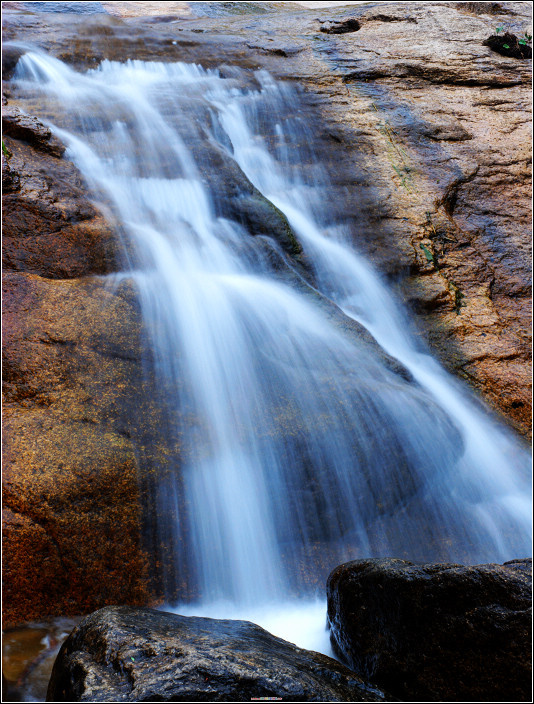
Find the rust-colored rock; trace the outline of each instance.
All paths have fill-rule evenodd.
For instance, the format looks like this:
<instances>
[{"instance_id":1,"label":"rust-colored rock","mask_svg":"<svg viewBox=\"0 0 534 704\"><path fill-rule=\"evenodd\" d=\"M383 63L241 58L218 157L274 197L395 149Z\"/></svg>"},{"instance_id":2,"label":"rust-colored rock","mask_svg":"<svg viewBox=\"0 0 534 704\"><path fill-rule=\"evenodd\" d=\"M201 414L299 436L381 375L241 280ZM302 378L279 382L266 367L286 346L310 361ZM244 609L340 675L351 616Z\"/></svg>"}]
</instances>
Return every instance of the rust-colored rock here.
<instances>
[{"instance_id":1,"label":"rust-colored rock","mask_svg":"<svg viewBox=\"0 0 534 704\"><path fill-rule=\"evenodd\" d=\"M156 452L162 469L170 456L168 446L163 454L153 429L162 427L155 390L145 373L143 358L146 354L136 293L128 281L117 284L98 276L117 266L117 245L111 227L88 200L86 190L74 165L38 143L44 128L25 118L29 132L5 138L9 187L3 190L4 271L3 276L3 598L5 626L50 616L80 614L110 603L148 604L154 597L147 553L159 550L145 536L142 506L155 501L151 470Z\"/></svg>"},{"instance_id":2,"label":"rust-colored rock","mask_svg":"<svg viewBox=\"0 0 534 704\"><path fill-rule=\"evenodd\" d=\"M4 620L6 625L49 615L82 613L103 604L126 600L137 605L148 602L148 563L141 542L141 498L138 484L139 452L134 435L136 408L146 393L135 332L138 327L137 312L127 300L128 293L111 293L98 281L53 281L23 273L6 273L4 283L4 360L3 560Z\"/></svg>"}]
</instances>

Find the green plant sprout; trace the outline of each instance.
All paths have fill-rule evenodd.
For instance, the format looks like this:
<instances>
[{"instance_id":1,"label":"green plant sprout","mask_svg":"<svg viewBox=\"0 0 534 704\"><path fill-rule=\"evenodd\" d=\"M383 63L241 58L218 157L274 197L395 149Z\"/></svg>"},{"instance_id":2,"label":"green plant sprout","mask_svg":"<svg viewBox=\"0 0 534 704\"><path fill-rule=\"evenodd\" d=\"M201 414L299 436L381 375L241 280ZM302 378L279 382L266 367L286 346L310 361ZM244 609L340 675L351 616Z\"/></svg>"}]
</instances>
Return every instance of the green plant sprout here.
<instances>
[{"instance_id":1,"label":"green plant sprout","mask_svg":"<svg viewBox=\"0 0 534 704\"><path fill-rule=\"evenodd\" d=\"M427 262L432 263L437 267L437 263L435 257L435 256L424 244L420 244L420 248L421 248L424 254L427 261Z\"/></svg>"}]
</instances>

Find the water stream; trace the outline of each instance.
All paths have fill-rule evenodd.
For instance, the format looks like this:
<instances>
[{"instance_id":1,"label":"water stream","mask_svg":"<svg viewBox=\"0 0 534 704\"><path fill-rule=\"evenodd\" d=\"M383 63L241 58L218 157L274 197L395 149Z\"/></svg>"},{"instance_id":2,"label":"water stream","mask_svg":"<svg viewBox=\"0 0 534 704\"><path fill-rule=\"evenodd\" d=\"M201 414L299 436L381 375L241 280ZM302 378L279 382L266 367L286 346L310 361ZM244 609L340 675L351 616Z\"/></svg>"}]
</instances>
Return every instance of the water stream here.
<instances>
[{"instance_id":1,"label":"water stream","mask_svg":"<svg viewBox=\"0 0 534 704\"><path fill-rule=\"evenodd\" d=\"M411 339L405 314L378 277L354 249L349 228L339 226L335 206L328 199L328 179L313 153L313 136L293 85L278 83L264 71L205 70L197 65L108 61L83 74L44 54L30 50L19 61L13 81L19 94L33 100L35 111L68 146L68 153L129 244L123 275L135 280L153 347L153 364L163 387L181 389L172 400L170 422L179 426L185 445L176 467L176 522L167 533L175 543L177 562L191 565L193 604L177 606L180 612L250 618L301 644L327 651L322 624L303 637L303 605L308 604L315 625L324 617L324 604L316 601L310 573L332 568L347 558L402 555L411 559L471 562L502 561L530 554L530 514L529 457L517 440L481 409L429 354ZM308 271L289 257L287 245L251 227L251 203L283 225L285 216L304 251ZM357 322L366 328L378 345L359 334Z\"/></svg>"}]
</instances>

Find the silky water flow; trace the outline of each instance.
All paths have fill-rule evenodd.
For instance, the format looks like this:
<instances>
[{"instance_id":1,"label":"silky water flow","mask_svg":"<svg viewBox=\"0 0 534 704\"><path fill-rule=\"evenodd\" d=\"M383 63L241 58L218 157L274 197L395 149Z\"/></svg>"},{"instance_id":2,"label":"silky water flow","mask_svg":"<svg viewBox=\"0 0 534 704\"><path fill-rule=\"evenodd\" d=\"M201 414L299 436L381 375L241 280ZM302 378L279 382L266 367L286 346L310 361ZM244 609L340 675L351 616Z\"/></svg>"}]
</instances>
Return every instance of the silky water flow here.
<instances>
[{"instance_id":1,"label":"silky water flow","mask_svg":"<svg viewBox=\"0 0 534 704\"><path fill-rule=\"evenodd\" d=\"M485 412L409 335L410 322L378 277L352 247L350 227L341 225L327 198L328 181L313 152L313 136L294 85L277 82L264 71L210 70L181 63L103 61L98 68L81 74L42 53L30 51L19 60L13 80L19 95L32 98L32 107L68 147L67 152L127 242L130 258L123 274L135 282L153 349L153 362L162 387L179 390L172 400L169 422L179 427L183 445L174 486L161 492L160 501L175 502L175 521L164 529L179 566L189 564L197 600L173 606L182 613L249 619L300 645L327 652L324 596L316 599L310 576L352 558L379 556L475 563L512 559L530 554L530 504L529 455L518 441ZM279 222L289 222L309 265L307 274L269 234L254 234L246 211L252 200ZM233 213L226 212L220 202L231 193Z\"/></svg>"}]
</instances>

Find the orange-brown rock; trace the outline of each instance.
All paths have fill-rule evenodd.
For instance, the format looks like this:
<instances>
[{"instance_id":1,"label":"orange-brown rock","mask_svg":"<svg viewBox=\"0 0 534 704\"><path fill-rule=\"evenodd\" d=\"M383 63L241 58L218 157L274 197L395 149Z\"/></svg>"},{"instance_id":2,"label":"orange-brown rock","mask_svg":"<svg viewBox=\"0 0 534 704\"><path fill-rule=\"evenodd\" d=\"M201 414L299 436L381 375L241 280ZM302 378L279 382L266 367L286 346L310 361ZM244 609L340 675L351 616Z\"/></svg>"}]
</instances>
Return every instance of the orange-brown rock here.
<instances>
[{"instance_id":1,"label":"orange-brown rock","mask_svg":"<svg viewBox=\"0 0 534 704\"><path fill-rule=\"evenodd\" d=\"M129 293L107 291L103 283L91 279L58 281L23 273L6 273L4 283L4 389L3 536L4 618L6 624L58 614L78 614L102 604L123 601L139 604L148 601L148 565L141 539L140 453L135 428L136 408L147 407L139 350L137 312L128 299Z\"/></svg>"},{"instance_id":2,"label":"orange-brown rock","mask_svg":"<svg viewBox=\"0 0 534 704\"><path fill-rule=\"evenodd\" d=\"M120 284L96 274L107 272L116 262L112 230L89 201L74 165L34 144L30 134L23 139L6 137L12 187L4 190L3 357L3 601L5 626L48 616L80 614L110 603L146 604L154 597L147 553L155 548L147 541L142 508L154 500L154 487L150 473L155 453L159 452L158 464L163 468L170 450L158 450L157 430L162 427L154 386L146 374L142 356L146 355L136 294L131 283L124 279Z\"/></svg>"}]
</instances>

